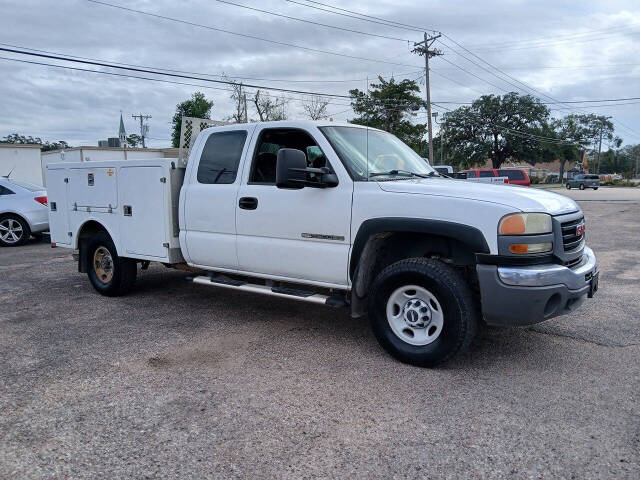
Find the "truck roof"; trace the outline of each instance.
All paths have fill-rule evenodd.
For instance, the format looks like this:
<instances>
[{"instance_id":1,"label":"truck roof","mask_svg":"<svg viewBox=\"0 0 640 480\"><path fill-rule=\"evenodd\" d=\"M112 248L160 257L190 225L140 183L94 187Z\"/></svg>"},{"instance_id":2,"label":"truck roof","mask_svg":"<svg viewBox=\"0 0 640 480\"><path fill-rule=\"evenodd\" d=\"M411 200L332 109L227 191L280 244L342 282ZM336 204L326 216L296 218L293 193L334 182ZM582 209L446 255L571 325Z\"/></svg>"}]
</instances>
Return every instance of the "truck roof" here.
<instances>
[{"instance_id":1,"label":"truck roof","mask_svg":"<svg viewBox=\"0 0 640 480\"><path fill-rule=\"evenodd\" d=\"M265 126L277 128L289 127L292 128L301 128L329 126L342 126L360 128L368 128L365 126L359 125L347 122L338 122L327 120L283 120L279 121L259 122L240 123L238 124L231 124L220 126L211 126L204 130L215 129L223 129L231 127L235 127L241 125L250 125ZM367 127L373 130L379 130L372 127Z\"/></svg>"}]
</instances>

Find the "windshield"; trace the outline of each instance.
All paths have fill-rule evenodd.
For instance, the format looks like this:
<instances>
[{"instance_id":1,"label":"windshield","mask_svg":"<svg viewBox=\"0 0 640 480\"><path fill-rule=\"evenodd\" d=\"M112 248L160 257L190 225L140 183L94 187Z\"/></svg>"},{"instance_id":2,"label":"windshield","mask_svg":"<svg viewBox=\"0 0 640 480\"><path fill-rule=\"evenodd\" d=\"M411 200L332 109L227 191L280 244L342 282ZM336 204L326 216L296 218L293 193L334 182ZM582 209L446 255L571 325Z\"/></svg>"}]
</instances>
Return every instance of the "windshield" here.
<instances>
[{"instance_id":1,"label":"windshield","mask_svg":"<svg viewBox=\"0 0 640 480\"><path fill-rule=\"evenodd\" d=\"M367 128L336 126L320 127L320 129L327 138L354 180L359 181L365 181L372 179L409 178L413 176L425 176L431 174L437 174L431 166L409 147L393 135L382 131Z\"/></svg>"}]
</instances>

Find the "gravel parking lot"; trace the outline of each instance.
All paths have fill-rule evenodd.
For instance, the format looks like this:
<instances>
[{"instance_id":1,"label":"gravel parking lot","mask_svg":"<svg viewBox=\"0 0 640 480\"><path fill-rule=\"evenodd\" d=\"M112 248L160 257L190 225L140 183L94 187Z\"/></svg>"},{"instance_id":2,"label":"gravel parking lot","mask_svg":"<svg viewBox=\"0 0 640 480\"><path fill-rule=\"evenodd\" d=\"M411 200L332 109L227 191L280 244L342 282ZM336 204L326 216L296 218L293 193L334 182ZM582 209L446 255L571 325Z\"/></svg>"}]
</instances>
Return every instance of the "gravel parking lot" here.
<instances>
[{"instance_id":1,"label":"gravel parking lot","mask_svg":"<svg viewBox=\"0 0 640 480\"><path fill-rule=\"evenodd\" d=\"M258 297L186 283L186 274L154 266L140 275L135 294L113 300L96 295L67 252L36 241L20 248L0 248L0 429L0 478L532 478L640 478L640 189L601 189L596 192L561 191L578 199L586 214L588 238L601 264L600 292L572 316L555 319L528 329L482 329L469 351L441 369L430 370L401 365L383 352L373 337L365 319L351 320L348 313L269 297Z\"/></svg>"}]
</instances>

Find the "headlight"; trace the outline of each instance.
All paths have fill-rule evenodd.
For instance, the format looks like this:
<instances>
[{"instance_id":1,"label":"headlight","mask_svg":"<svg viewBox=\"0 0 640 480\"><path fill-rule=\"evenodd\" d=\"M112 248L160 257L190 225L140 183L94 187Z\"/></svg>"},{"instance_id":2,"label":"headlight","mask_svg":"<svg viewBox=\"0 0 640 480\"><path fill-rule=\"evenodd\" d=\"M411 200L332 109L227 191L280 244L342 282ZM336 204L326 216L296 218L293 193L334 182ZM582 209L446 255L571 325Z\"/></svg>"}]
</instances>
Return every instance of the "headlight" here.
<instances>
[{"instance_id":1,"label":"headlight","mask_svg":"<svg viewBox=\"0 0 640 480\"><path fill-rule=\"evenodd\" d=\"M547 234L552 232L552 222L550 214L538 213L518 213L505 216L499 221L498 231L500 235L524 235Z\"/></svg>"},{"instance_id":2,"label":"headlight","mask_svg":"<svg viewBox=\"0 0 640 480\"><path fill-rule=\"evenodd\" d=\"M509 245L509 249L511 253L516 254L529 254L544 253L552 251L553 246L552 242L542 242L544 243L521 244L513 244Z\"/></svg>"}]
</instances>

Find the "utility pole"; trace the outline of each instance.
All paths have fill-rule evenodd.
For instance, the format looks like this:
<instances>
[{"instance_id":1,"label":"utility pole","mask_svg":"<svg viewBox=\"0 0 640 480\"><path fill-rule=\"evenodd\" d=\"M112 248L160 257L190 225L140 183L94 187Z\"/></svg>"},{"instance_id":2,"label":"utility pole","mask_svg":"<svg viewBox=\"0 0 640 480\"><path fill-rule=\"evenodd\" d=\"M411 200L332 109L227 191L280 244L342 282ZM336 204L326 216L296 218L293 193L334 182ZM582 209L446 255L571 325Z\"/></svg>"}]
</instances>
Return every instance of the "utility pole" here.
<instances>
[{"instance_id":1,"label":"utility pole","mask_svg":"<svg viewBox=\"0 0 640 480\"><path fill-rule=\"evenodd\" d=\"M442 55L442 52L436 49L431 49L432 44L442 35L440 34L431 36L424 32L424 41L415 43L412 52L425 57L425 68L426 90L426 101L428 125L429 153L429 161L432 165L434 161L433 146L432 120L431 113L430 83L429 64L429 58L436 56Z\"/></svg>"},{"instance_id":2,"label":"utility pole","mask_svg":"<svg viewBox=\"0 0 640 480\"><path fill-rule=\"evenodd\" d=\"M135 119L139 119L140 123L140 134L142 141L142 147L146 149L145 140L146 133L148 130L148 126L144 124L144 121L153 117L150 115L146 115L140 114L138 115L133 115L131 116Z\"/></svg>"},{"instance_id":3,"label":"utility pole","mask_svg":"<svg viewBox=\"0 0 640 480\"><path fill-rule=\"evenodd\" d=\"M602 143L603 129L603 125L601 125L599 138L599 142L597 159L596 170L596 174L599 174L600 164L601 147Z\"/></svg>"},{"instance_id":4,"label":"utility pole","mask_svg":"<svg viewBox=\"0 0 640 480\"><path fill-rule=\"evenodd\" d=\"M609 119L612 117L608 116L610 117L601 117L601 125L599 139L598 153L597 157L596 174L599 174L600 164L601 149L603 133L604 123L604 121Z\"/></svg>"}]
</instances>

